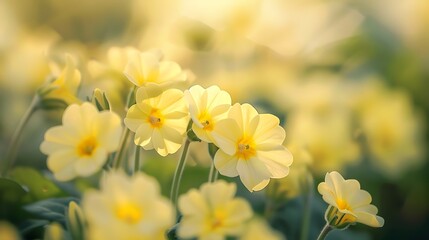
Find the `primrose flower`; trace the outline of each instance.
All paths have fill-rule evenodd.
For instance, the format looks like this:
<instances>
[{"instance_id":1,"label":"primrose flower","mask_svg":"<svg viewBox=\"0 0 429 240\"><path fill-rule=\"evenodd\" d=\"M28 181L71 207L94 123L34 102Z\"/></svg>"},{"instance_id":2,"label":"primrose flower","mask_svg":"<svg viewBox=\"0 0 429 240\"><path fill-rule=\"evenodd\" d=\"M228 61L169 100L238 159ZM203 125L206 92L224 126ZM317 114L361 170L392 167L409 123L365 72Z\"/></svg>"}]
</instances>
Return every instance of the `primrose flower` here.
<instances>
[{"instance_id":1,"label":"primrose flower","mask_svg":"<svg viewBox=\"0 0 429 240\"><path fill-rule=\"evenodd\" d=\"M227 92L220 90L218 86L212 86L206 89L198 85L195 85L185 92L186 99L188 100L190 114L193 121L192 129L197 136L197 137L206 142L212 143L214 140L211 135L211 131L212 132L217 122L227 117L227 113L231 105L231 97Z\"/></svg>"},{"instance_id":2,"label":"primrose flower","mask_svg":"<svg viewBox=\"0 0 429 240\"><path fill-rule=\"evenodd\" d=\"M165 198L161 196L158 182L154 178L142 173L137 173L131 177L127 176L123 171L110 172L104 176L101 182L101 190L90 190L84 194L82 202L82 207L89 226L89 234L88 239L94 240L103 239L164 239L164 233L170 226L174 224L175 213L171 203Z\"/></svg>"},{"instance_id":3,"label":"primrose flower","mask_svg":"<svg viewBox=\"0 0 429 240\"><path fill-rule=\"evenodd\" d=\"M130 59L140 54L139 50L133 47L126 47L122 48L118 47L112 47L108 49L106 58L104 63L99 62L94 60L88 61L88 70L90 74L94 77L98 77L107 74L113 74L118 76L122 75L125 68Z\"/></svg>"},{"instance_id":4,"label":"primrose flower","mask_svg":"<svg viewBox=\"0 0 429 240\"><path fill-rule=\"evenodd\" d=\"M135 132L134 144L141 146L146 150L155 149L162 157L174 153L180 148L184 139L189 119L187 104L184 98L183 92L177 89L170 89L155 97L147 97L145 89L141 88L136 92L136 104L130 107L124 120L125 124L131 131Z\"/></svg>"},{"instance_id":5,"label":"primrose flower","mask_svg":"<svg viewBox=\"0 0 429 240\"><path fill-rule=\"evenodd\" d=\"M246 229L243 234L239 239L242 240L258 240L262 239L267 240L283 240L285 239L280 232L276 231L277 230L272 229L268 222L265 219L261 218L254 218L247 224Z\"/></svg>"},{"instance_id":6,"label":"primrose flower","mask_svg":"<svg viewBox=\"0 0 429 240\"><path fill-rule=\"evenodd\" d=\"M213 134L216 143L220 149L216 153L214 161L215 166L222 175L233 177L239 175L241 180L249 191L257 191L263 189L269 182L271 178L282 178L288 175L289 171L289 167L292 163L292 155L282 144L285 138L285 132L283 128L279 126L279 119L273 115L269 114L258 114L255 108L248 104L235 104L230 110L228 114L228 118L218 122Z\"/></svg>"},{"instance_id":7,"label":"primrose flower","mask_svg":"<svg viewBox=\"0 0 429 240\"><path fill-rule=\"evenodd\" d=\"M102 168L106 161L109 153L113 152L117 149L122 130L120 117L116 114L108 111L98 112L95 106L86 102L81 105L73 104L66 108L62 121L63 125L50 128L45 134L44 139L40 147L41 151L48 156L47 163L48 167L54 174L55 178L61 181L67 181L79 176L88 176L93 174Z\"/></svg>"},{"instance_id":8,"label":"primrose flower","mask_svg":"<svg viewBox=\"0 0 429 240\"><path fill-rule=\"evenodd\" d=\"M151 51L143 52L137 55L133 55L129 60L128 64L125 68L124 73L131 82L135 85L139 87L153 87L158 88L165 89L175 83L180 82L186 81L187 77L178 64L174 62L170 61L162 61L159 52Z\"/></svg>"},{"instance_id":9,"label":"primrose flower","mask_svg":"<svg viewBox=\"0 0 429 240\"><path fill-rule=\"evenodd\" d=\"M201 186L199 190L192 189L185 194L180 196L178 204L179 209L183 216L178 229L178 236L181 238L192 238L197 237L202 240L207 239L223 239L227 236L238 236L242 234L247 221L251 218L253 213L249 204L243 199L234 197L236 190L236 185L233 183L228 183L221 180L214 183L206 183Z\"/></svg>"},{"instance_id":10,"label":"primrose flower","mask_svg":"<svg viewBox=\"0 0 429 240\"><path fill-rule=\"evenodd\" d=\"M382 227L384 224L384 219L376 215L378 211L377 207L370 204L372 200L371 195L366 191L360 189L360 185L357 180L351 179L345 180L338 172L334 171L333 172L327 173L325 177L325 182L320 183L318 186L318 190L325 202L326 202L330 205L325 214L326 221L333 227L342 229L356 222L362 223L372 227Z\"/></svg>"},{"instance_id":11,"label":"primrose flower","mask_svg":"<svg viewBox=\"0 0 429 240\"><path fill-rule=\"evenodd\" d=\"M77 91L81 81L81 76L80 72L76 67L71 56L66 54L66 64L64 68L56 79L46 84L40 89L40 93L43 99L60 99L64 101L69 104L73 103L80 102L80 101L76 96Z\"/></svg>"}]
</instances>

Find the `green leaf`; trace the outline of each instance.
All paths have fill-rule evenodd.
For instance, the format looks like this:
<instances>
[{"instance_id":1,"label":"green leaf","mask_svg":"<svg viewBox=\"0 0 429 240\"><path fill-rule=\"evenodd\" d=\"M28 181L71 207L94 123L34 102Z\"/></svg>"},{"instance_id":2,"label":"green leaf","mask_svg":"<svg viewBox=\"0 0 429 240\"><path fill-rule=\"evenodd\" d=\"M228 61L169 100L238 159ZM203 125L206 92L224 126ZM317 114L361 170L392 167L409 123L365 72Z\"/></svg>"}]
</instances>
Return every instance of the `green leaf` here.
<instances>
[{"instance_id":1,"label":"green leaf","mask_svg":"<svg viewBox=\"0 0 429 240\"><path fill-rule=\"evenodd\" d=\"M0 178L0 218L6 218L11 215L15 214L16 209L19 209L19 207L22 202L23 198L27 195L27 191L18 183L12 180L4 178Z\"/></svg>"},{"instance_id":2,"label":"green leaf","mask_svg":"<svg viewBox=\"0 0 429 240\"><path fill-rule=\"evenodd\" d=\"M10 175L12 179L28 189L29 193L26 198L27 202L32 202L49 198L61 196L65 194L52 182L40 174L39 172L34 169L26 167L19 167L14 169Z\"/></svg>"},{"instance_id":3,"label":"green leaf","mask_svg":"<svg viewBox=\"0 0 429 240\"><path fill-rule=\"evenodd\" d=\"M24 206L24 209L35 216L45 220L58 222L64 225L66 224L65 217L65 212L67 207L71 201L78 201L78 199L71 197L64 198L55 198L43 200L41 201Z\"/></svg>"},{"instance_id":4,"label":"green leaf","mask_svg":"<svg viewBox=\"0 0 429 240\"><path fill-rule=\"evenodd\" d=\"M18 183L10 179L2 178L0 178L0 203L13 203L20 202L23 197L27 194L27 191Z\"/></svg>"},{"instance_id":5,"label":"green leaf","mask_svg":"<svg viewBox=\"0 0 429 240\"><path fill-rule=\"evenodd\" d=\"M28 219L30 220L25 220L24 222L20 224L19 229L20 233L24 235L33 230L37 228L42 227L49 224L49 221L45 220L37 219Z\"/></svg>"}]
</instances>

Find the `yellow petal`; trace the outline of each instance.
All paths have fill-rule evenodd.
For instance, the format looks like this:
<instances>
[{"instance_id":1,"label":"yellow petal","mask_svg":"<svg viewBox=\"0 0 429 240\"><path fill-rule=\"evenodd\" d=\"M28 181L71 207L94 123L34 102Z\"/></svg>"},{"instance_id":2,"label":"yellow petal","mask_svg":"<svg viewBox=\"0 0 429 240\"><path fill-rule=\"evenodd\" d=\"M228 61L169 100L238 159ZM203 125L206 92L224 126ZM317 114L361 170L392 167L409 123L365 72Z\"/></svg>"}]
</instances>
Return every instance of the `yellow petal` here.
<instances>
[{"instance_id":1,"label":"yellow petal","mask_svg":"<svg viewBox=\"0 0 429 240\"><path fill-rule=\"evenodd\" d=\"M237 166L237 170L239 174L240 178L242 182L248 190L252 192L254 187L261 183L262 182L270 179L270 173L267 168L262 162L255 158L252 158L248 160L238 161Z\"/></svg>"},{"instance_id":2,"label":"yellow petal","mask_svg":"<svg viewBox=\"0 0 429 240\"><path fill-rule=\"evenodd\" d=\"M134 106L131 106L127 113L126 117L124 120L124 122L127 128L129 128L131 131L136 132L140 125L144 123L146 119L144 118L148 116L144 114L137 105L132 105Z\"/></svg>"},{"instance_id":3,"label":"yellow petal","mask_svg":"<svg viewBox=\"0 0 429 240\"><path fill-rule=\"evenodd\" d=\"M221 150L218 150L216 154L214 159L214 163L216 168L221 174L225 176L232 177L238 176L237 165L238 161L236 157L227 154Z\"/></svg>"},{"instance_id":4,"label":"yellow petal","mask_svg":"<svg viewBox=\"0 0 429 240\"><path fill-rule=\"evenodd\" d=\"M228 183L222 180L219 180L212 184L206 183L201 186L200 190L203 195L208 203L209 203L210 207L215 208L219 206L222 206L229 202L233 199L236 192L236 185L231 183Z\"/></svg>"},{"instance_id":5,"label":"yellow petal","mask_svg":"<svg viewBox=\"0 0 429 240\"><path fill-rule=\"evenodd\" d=\"M153 130L148 123L143 123L145 124L141 124L138 128L135 135L134 142L137 145L144 147L148 146L149 142L150 143L153 131ZM152 148L153 147L149 148L152 149Z\"/></svg>"},{"instance_id":6,"label":"yellow petal","mask_svg":"<svg viewBox=\"0 0 429 240\"><path fill-rule=\"evenodd\" d=\"M91 157L91 159L83 158L76 160L75 165L75 170L78 175L83 176L89 176L95 173L102 168L102 167L107 160L108 155L106 150L100 147L98 147Z\"/></svg>"},{"instance_id":7,"label":"yellow petal","mask_svg":"<svg viewBox=\"0 0 429 240\"><path fill-rule=\"evenodd\" d=\"M367 225L373 227L382 227L384 224L384 219L381 217L365 212L355 212L356 217L357 215L357 219L356 221Z\"/></svg>"},{"instance_id":8,"label":"yellow petal","mask_svg":"<svg viewBox=\"0 0 429 240\"><path fill-rule=\"evenodd\" d=\"M94 119L97 123L96 127L98 128L98 139L100 143L108 152L112 152L116 150L119 144L122 131L121 121L120 117L116 114L112 112L105 111L97 115L97 119Z\"/></svg>"},{"instance_id":9,"label":"yellow petal","mask_svg":"<svg viewBox=\"0 0 429 240\"><path fill-rule=\"evenodd\" d=\"M236 120L232 119L225 119L218 122L215 127L211 134L212 134L212 136L215 140L219 148L223 150L226 154L230 155L234 155L236 152L236 145L239 138L241 137L242 133L238 124Z\"/></svg>"},{"instance_id":10,"label":"yellow petal","mask_svg":"<svg viewBox=\"0 0 429 240\"><path fill-rule=\"evenodd\" d=\"M267 151L258 151L258 158L264 163L268 170L271 174L271 178L282 178L288 175L289 171L289 167L292 163L292 158L293 160L292 154L283 146L279 146L275 148Z\"/></svg>"}]
</instances>

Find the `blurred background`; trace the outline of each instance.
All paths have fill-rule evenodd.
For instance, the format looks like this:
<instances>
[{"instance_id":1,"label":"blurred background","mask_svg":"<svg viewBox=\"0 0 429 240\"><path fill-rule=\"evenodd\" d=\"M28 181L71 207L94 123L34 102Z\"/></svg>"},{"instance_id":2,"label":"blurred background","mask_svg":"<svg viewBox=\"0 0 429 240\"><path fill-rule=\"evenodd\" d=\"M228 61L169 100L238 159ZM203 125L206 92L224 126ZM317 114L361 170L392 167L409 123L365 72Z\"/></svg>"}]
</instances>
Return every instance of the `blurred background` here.
<instances>
[{"instance_id":1,"label":"blurred background","mask_svg":"<svg viewBox=\"0 0 429 240\"><path fill-rule=\"evenodd\" d=\"M220 0L213 1L187 0L90 0L61 1L51 0L1 0L0 5L0 148L3 157L17 123L30 103L35 92L54 72L55 65L64 65L66 52L72 56L83 77L77 96L84 101L96 87L106 91L115 112L123 116L126 96L131 83L125 79L118 64L118 57L127 46L143 50L161 49L166 59L178 62L192 76L188 84L199 84L206 87L215 84L229 92L234 102L251 103L261 112L273 113L280 118L287 135L285 144L292 152L295 158L288 178L270 183L284 190L284 202L275 213L266 215L273 227L291 239L298 239L303 199L303 184L311 172L317 185L328 171L338 170L345 178L357 178L364 189L370 192L381 216L387 221L382 229L374 229L359 225L342 232L334 232L327 239L429 239L429 180L427 119L429 112L428 82L429 78L429 1L425 0ZM47 128L61 123L61 110L53 111L38 111L25 129L16 165L31 167L47 175L45 157L38 149ZM195 144L192 148L190 165L185 171L183 192L206 181L210 160L205 145ZM143 170L159 178L164 194L168 194L177 156L161 159L151 152L144 152ZM323 216L325 206L316 190L314 194L310 239L315 239L324 223ZM268 191L250 195L239 184L241 194L249 199L256 210L261 209L269 197ZM91 179L76 180L74 186L82 190L94 183Z\"/></svg>"}]
</instances>

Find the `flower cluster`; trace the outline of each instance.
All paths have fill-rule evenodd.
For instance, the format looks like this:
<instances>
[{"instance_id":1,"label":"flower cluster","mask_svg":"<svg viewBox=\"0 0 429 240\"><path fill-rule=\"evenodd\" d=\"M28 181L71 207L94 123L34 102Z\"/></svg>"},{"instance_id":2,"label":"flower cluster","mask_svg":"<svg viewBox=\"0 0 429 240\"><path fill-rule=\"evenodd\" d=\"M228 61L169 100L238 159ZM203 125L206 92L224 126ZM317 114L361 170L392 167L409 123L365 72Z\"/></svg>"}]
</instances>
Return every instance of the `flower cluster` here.
<instances>
[{"instance_id":1,"label":"flower cluster","mask_svg":"<svg viewBox=\"0 0 429 240\"><path fill-rule=\"evenodd\" d=\"M89 102L78 104L67 101L70 105L63 112L62 125L49 128L39 149L47 156L47 166L58 181L69 181L76 178L93 176L101 172L100 190L89 190L84 192L80 208L74 201L69 204L67 221L72 237L92 239L163 239L166 233L173 238L223 239L230 237L252 239L256 236L264 236L271 239L282 239L263 219L257 217L247 199L236 196L237 184L217 179L219 174L228 177L238 177L249 192L259 191L267 187L271 179L282 179L288 176L293 159L291 152L283 145L286 133L278 117L267 113L261 113L249 103L233 103L230 94L215 85L205 88L196 84L183 91L175 84L187 82L186 73L177 63L164 60L160 51L141 52L133 48L114 48L109 51L109 61L105 65L94 61L88 64L92 73L99 76L112 74L128 80L131 87L125 107L124 128L120 116L114 112L105 91L95 88ZM360 188L360 184L355 180L344 180L338 172L327 173L325 182L317 187L324 200L330 204L325 215L329 228L343 229L357 221L374 227L381 227L385 221L377 215L377 208L370 204L371 196ZM174 154L183 148L171 186L170 202L162 196L158 180L139 171L140 148L153 151L163 157ZM208 182L181 195L179 189L190 143L198 141L207 144L212 162ZM40 97L73 99L76 88L80 81L80 74L68 55L66 66L59 78L42 88ZM294 179L297 186L305 179L312 179L307 170L299 171L297 166ZM57 224L50 224L45 236L63 236L62 228ZM268 190L274 196L285 189L278 188L279 180ZM129 170L129 151L135 149L133 170ZM180 215L175 226L175 207ZM267 207L267 216L274 210ZM306 154L297 154L301 158Z\"/></svg>"}]
</instances>

